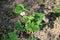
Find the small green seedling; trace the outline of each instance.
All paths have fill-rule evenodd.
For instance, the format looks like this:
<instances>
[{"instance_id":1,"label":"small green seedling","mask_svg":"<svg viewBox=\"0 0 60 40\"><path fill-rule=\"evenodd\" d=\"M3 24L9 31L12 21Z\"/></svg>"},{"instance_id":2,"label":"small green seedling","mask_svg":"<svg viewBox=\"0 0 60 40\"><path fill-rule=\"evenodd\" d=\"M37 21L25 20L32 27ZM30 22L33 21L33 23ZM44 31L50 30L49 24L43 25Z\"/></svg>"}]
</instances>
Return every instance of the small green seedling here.
<instances>
[{"instance_id":1,"label":"small green seedling","mask_svg":"<svg viewBox=\"0 0 60 40\"><path fill-rule=\"evenodd\" d=\"M16 14L20 14L24 9L24 5L22 4L20 4L16 6L14 10L14 11Z\"/></svg>"},{"instance_id":2,"label":"small green seedling","mask_svg":"<svg viewBox=\"0 0 60 40\"><path fill-rule=\"evenodd\" d=\"M27 26L25 26L26 31L30 31L31 33L32 29L30 24L28 25L27 23Z\"/></svg>"},{"instance_id":3,"label":"small green seedling","mask_svg":"<svg viewBox=\"0 0 60 40\"><path fill-rule=\"evenodd\" d=\"M15 32L12 32L8 33L10 40L18 40L18 37Z\"/></svg>"},{"instance_id":4,"label":"small green seedling","mask_svg":"<svg viewBox=\"0 0 60 40\"><path fill-rule=\"evenodd\" d=\"M25 9L23 4L19 4L15 7L14 12L15 14L21 14L21 15L23 14L23 15L25 15L24 9L25 11L28 11L29 12L29 9ZM23 13L21 14L21 13Z\"/></svg>"},{"instance_id":5,"label":"small green seedling","mask_svg":"<svg viewBox=\"0 0 60 40\"><path fill-rule=\"evenodd\" d=\"M22 23L19 21L18 20L15 24L16 29L19 31L21 31L23 28Z\"/></svg>"},{"instance_id":6,"label":"small green seedling","mask_svg":"<svg viewBox=\"0 0 60 40\"><path fill-rule=\"evenodd\" d=\"M56 13L60 13L60 6L56 6L53 8L53 12Z\"/></svg>"},{"instance_id":7,"label":"small green seedling","mask_svg":"<svg viewBox=\"0 0 60 40\"><path fill-rule=\"evenodd\" d=\"M34 17L32 16L23 16L23 17L25 20L25 22L31 22L32 19L33 21Z\"/></svg>"},{"instance_id":8,"label":"small green seedling","mask_svg":"<svg viewBox=\"0 0 60 40\"><path fill-rule=\"evenodd\" d=\"M32 30L33 32L37 32L40 28L39 29L39 25L34 25L33 27L32 25Z\"/></svg>"},{"instance_id":9,"label":"small green seedling","mask_svg":"<svg viewBox=\"0 0 60 40\"><path fill-rule=\"evenodd\" d=\"M43 13L35 13L36 21L37 21L37 25L40 25L43 19L44 15Z\"/></svg>"},{"instance_id":10,"label":"small green seedling","mask_svg":"<svg viewBox=\"0 0 60 40\"><path fill-rule=\"evenodd\" d=\"M53 9L53 11L56 17L59 17L60 15L60 4L59 6L55 6Z\"/></svg>"}]
</instances>

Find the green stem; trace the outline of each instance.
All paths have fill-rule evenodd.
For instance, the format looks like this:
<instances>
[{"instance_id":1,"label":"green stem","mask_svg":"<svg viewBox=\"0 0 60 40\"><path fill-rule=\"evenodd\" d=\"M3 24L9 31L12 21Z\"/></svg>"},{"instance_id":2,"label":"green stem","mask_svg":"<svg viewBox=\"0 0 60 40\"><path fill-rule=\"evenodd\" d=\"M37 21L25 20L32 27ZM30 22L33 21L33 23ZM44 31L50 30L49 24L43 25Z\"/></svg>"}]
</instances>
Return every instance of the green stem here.
<instances>
[{"instance_id":1,"label":"green stem","mask_svg":"<svg viewBox=\"0 0 60 40\"><path fill-rule=\"evenodd\" d=\"M29 10L25 9L23 10L30 12Z\"/></svg>"}]
</instances>

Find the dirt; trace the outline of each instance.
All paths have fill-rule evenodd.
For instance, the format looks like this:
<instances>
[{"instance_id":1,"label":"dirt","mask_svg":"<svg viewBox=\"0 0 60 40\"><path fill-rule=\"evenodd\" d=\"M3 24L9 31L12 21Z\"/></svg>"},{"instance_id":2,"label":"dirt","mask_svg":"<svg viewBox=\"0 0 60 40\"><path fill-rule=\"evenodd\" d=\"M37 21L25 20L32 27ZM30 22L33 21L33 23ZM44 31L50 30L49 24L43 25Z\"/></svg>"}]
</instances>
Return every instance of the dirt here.
<instances>
[{"instance_id":1,"label":"dirt","mask_svg":"<svg viewBox=\"0 0 60 40\"><path fill-rule=\"evenodd\" d=\"M4 32L4 29L5 31L7 27L8 28L12 30L14 30L14 21L15 23L18 19L19 20L23 22L24 22L24 20L20 15L16 16L13 12L14 7L19 4L24 4L25 8L29 7L30 8L30 12L28 12L32 14L35 12L33 11L37 12L41 12L45 14L46 16L50 11L51 13L53 8L54 7L58 5L60 5L60 0L28 0L30 1L26 0L8 0L10 1L6 0L0 0L0 33L2 34ZM59 22L58 19L57 17L55 21L53 21L54 23L54 27L51 29L48 25L44 25L46 26L41 30L37 31L39 32L31 33L37 38L39 38L39 40L60 40L60 24L57 22ZM49 19L45 16L43 20L45 21L45 24L49 22ZM26 38L22 35L24 34L21 34L22 37L18 39L21 40L28 40L28 38ZM12 15L9 14L12 13ZM43 5L43 10L42 8ZM40 4L40 2L41 2L41 3ZM29 15L30 15L31 14L29 14ZM1 32L2 32L2 33L1 33Z\"/></svg>"}]
</instances>

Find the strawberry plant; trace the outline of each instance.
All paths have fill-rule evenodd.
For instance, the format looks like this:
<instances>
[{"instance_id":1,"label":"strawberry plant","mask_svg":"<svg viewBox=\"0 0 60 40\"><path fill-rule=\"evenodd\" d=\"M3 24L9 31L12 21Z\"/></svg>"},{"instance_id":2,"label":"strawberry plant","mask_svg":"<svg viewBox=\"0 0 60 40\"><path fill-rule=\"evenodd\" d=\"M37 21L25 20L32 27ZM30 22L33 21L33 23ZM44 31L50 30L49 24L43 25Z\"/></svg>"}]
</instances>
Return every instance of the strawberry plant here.
<instances>
[{"instance_id":1,"label":"strawberry plant","mask_svg":"<svg viewBox=\"0 0 60 40\"><path fill-rule=\"evenodd\" d=\"M41 23L43 19L44 15L45 14L39 13L35 13L35 16L23 16L23 17L25 20L25 24L24 25L26 26L23 27L21 22L18 21L18 23L17 21L15 25L17 30L20 31L24 29L27 33L27 31L33 32L38 31L40 29L40 25L42 25L42 23ZM36 17L37 17L37 18L36 19ZM35 20L37 21L34 21Z\"/></svg>"},{"instance_id":2,"label":"strawberry plant","mask_svg":"<svg viewBox=\"0 0 60 40\"><path fill-rule=\"evenodd\" d=\"M21 31L23 30L27 33L28 32L32 33L30 32L37 32L40 28L41 30L42 24L42 19L43 21L44 14L42 13L35 12L34 14L29 16L25 15L23 15L24 23L19 21L15 22L15 27L17 31ZM20 4L19 7L15 9L15 13L17 14L21 14L19 13L24 12L22 11L26 9L22 7L23 8L19 9L20 8ZM30 36L30 40L35 40L35 38L31 37ZM12 37L10 36L10 38L14 38ZM11 33L10 35L12 35Z\"/></svg>"}]
</instances>

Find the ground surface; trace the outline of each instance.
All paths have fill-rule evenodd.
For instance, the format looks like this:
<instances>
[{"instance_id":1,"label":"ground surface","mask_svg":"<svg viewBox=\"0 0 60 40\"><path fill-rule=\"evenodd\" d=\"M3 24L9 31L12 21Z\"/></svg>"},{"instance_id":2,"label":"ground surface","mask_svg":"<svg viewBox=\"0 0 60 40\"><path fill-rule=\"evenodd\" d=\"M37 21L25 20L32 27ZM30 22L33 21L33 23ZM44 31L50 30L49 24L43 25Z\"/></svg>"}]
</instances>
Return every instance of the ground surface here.
<instances>
[{"instance_id":1,"label":"ground surface","mask_svg":"<svg viewBox=\"0 0 60 40\"><path fill-rule=\"evenodd\" d=\"M4 1L2 0L0 2L0 28L1 26L0 30L0 34L4 33L1 31L3 31L7 28L12 29L13 31L14 27L14 24L13 23L20 19L20 21L24 22L22 21L24 21L21 16L18 16L14 15L13 10L15 6L16 5L20 3L24 4L25 8L29 7L31 10L30 9L31 12L29 13L33 13L35 11L44 13L45 15L50 14L48 13L52 12L52 8L58 5L60 5L60 0L28 0L30 1L26 0L8 0L10 1L6 0ZM60 25L58 19L57 17L53 22L54 22L53 26L54 24L53 28L48 27L50 26L45 25L45 26L43 29L35 33L33 33L35 37L39 38L39 40L60 40ZM46 23L44 24L49 23L49 19L47 17L46 19L46 15L45 18L43 19L45 22ZM21 33L22 38L19 39L22 40L26 40L28 39L23 36L22 35ZM10 13L13 13L13 15L10 15ZM36 10L33 10L34 9ZM2 40L2 39L1 38L1 40Z\"/></svg>"}]
</instances>

